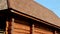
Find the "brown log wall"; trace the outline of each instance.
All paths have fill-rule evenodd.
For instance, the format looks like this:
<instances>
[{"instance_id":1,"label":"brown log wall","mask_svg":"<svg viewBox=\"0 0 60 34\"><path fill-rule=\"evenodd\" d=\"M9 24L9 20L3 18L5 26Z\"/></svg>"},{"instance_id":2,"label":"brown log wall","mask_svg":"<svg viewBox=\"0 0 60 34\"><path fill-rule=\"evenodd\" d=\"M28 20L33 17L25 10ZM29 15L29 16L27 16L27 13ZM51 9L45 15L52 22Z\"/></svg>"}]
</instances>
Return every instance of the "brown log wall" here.
<instances>
[{"instance_id":1,"label":"brown log wall","mask_svg":"<svg viewBox=\"0 0 60 34\"><path fill-rule=\"evenodd\" d=\"M22 24L14 23L14 25L13 34L29 34L30 33L30 29L29 26L24 25Z\"/></svg>"},{"instance_id":2,"label":"brown log wall","mask_svg":"<svg viewBox=\"0 0 60 34\"><path fill-rule=\"evenodd\" d=\"M30 34L30 31L33 31L31 30L30 29L30 26L27 26L27 23L24 21L15 20L14 24L13 25L13 29L12 34ZM43 28L43 29L35 27L34 28L34 32L32 33L37 34L53 34L53 32L46 30ZM20 24L22 23L26 23L26 25L24 24Z\"/></svg>"}]
</instances>

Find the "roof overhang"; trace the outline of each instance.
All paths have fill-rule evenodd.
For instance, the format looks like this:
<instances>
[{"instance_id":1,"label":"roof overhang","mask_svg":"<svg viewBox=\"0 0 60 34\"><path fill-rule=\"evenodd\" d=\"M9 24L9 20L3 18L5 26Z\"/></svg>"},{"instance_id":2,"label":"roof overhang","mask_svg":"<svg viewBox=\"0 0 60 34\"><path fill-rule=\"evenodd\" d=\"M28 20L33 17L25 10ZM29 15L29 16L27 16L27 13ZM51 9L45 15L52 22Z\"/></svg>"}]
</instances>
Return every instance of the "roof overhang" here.
<instances>
[{"instance_id":1,"label":"roof overhang","mask_svg":"<svg viewBox=\"0 0 60 34\"><path fill-rule=\"evenodd\" d=\"M11 8L14 10L11 10L12 12L26 17L29 18L30 18L37 21L44 23L48 25L53 26L57 28L60 28L60 20L53 12L39 4L31 0L8 0L8 3L7 0L2 0L2 2L0 2L0 10ZM3 2L4 2L4 3L3 4ZM7 4L8 4L8 5L7 6ZM15 10L16 10L16 11L15 12ZM19 12L16 12L17 11Z\"/></svg>"},{"instance_id":2,"label":"roof overhang","mask_svg":"<svg viewBox=\"0 0 60 34\"><path fill-rule=\"evenodd\" d=\"M60 27L54 24L52 24L49 22L43 20L30 15L24 13L17 10L11 8L11 12L12 12L21 16L23 16L27 18L29 18L33 20L37 21L41 23L43 23L52 27L54 27L60 29Z\"/></svg>"}]
</instances>

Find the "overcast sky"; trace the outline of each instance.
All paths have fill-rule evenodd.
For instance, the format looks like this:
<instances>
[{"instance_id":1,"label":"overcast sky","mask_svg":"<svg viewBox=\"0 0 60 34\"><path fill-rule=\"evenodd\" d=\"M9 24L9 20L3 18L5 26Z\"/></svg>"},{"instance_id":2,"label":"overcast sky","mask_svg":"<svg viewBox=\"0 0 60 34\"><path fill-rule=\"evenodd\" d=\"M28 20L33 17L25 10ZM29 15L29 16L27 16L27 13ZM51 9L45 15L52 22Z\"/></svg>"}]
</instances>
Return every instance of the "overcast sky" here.
<instances>
[{"instance_id":1,"label":"overcast sky","mask_svg":"<svg viewBox=\"0 0 60 34\"><path fill-rule=\"evenodd\" d=\"M51 10L60 18L60 0L34 0L37 2L41 4Z\"/></svg>"}]
</instances>

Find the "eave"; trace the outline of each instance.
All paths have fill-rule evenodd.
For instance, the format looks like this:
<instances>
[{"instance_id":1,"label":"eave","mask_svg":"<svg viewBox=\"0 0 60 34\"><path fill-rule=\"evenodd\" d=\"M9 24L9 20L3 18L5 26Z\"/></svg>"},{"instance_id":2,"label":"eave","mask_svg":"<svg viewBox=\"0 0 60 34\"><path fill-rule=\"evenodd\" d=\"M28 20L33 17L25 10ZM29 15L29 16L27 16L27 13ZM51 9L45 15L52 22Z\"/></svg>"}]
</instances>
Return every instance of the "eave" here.
<instances>
[{"instance_id":1,"label":"eave","mask_svg":"<svg viewBox=\"0 0 60 34\"><path fill-rule=\"evenodd\" d=\"M52 12L52 11L46 8L47 8L31 0L8 0L8 8L12 8L13 10L11 10L13 12L17 14L27 17L27 18L30 18L34 20L44 23L46 24L60 29L60 21L59 18L56 16L57 15ZM15 10L17 10L15 11ZM17 11L17 12L16 12ZM22 14L21 14L22 13Z\"/></svg>"},{"instance_id":2,"label":"eave","mask_svg":"<svg viewBox=\"0 0 60 34\"><path fill-rule=\"evenodd\" d=\"M41 23L43 23L50 26L55 28L60 29L60 27L54 24L52 24L49 22L43 20L30 15L24 13L14 9L10 8L10 11L13 13L17 14L21 16L23 16L30 19L37 21Z\"/></svg>"},{"instance_id":3,"label":"eave","mask_svg":"<svg viewBox=\"0 0 60 34\"><path fill-rule=\"evenodd\" d=\"M52 26L56 28L60 29L60 23L59 25L60 21L59 18L50 10L35 2L31 0L7 0L6 6L4 7L7 7L2 9L7 9L12 11L10 12L12 12L19 15L29 18L35 20L39 22L41 22L50 26ZM5 3L5 2L4 1L4 3ZM26 5L26 3L27 3L27 4ZM11 8L11 9L10 10L10 8ZM39 14L39 12L40 12L40 13ZM46 13L45 14L45 12L46 12ZM44 15L43 16L43 14L44 14Z\"/></svg>"},{"instance_id":4,"label":"eave","mask_svg":"<svg viewBox=\"0 0 60 34\"><path fill-rule=\"evenodd\" d=\"M60 21L58 17L55 15L57 14L55 14L50 10L43 6L31 0L8 0L9 5L8 3L9 8L12 8L19 11L20 12L30 15L43 20L55 25L60 26Z\"/></svg>"}]
</instances>

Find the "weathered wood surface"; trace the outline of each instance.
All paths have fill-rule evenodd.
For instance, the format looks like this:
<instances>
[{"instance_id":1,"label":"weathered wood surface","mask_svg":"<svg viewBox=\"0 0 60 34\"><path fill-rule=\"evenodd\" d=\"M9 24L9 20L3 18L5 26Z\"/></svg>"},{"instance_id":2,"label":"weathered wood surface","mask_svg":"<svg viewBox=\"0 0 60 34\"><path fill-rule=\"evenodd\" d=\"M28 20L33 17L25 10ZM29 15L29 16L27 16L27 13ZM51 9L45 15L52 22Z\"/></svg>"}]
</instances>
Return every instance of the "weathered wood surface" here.
<instances>
[{"instance_id":1,"label":"weathered wood surface","mask_svg":"<svg viewBox=\"0 0 60 34\"><path fill-rule=\"evenodd\" d=\"M28 22L27 23L25 22L27 21L15 20L13 24L13 29L12 34L30 34L30 26L24 25L26 24L22 24L20 23L25 23L27 24ZM36 34L52 34L54 33L50 31L45 29L44 27L46 26L42 27L44 28L40 27L41 28L34 27L33 33ZM32 30L31 29L31 31L32 31Z\"/></svg>"},{"instance_id":2,"label":"weathered wood surface","mask_svg":"<svg viewBox=\"0 0 60 34\"><path fill-rule=\"evenodd\" d=\"M53 32L48 31L44 29L36 28L34 28L34 34L53 34Z\"/></svg>"},{"instance_id":3,"label":"weathered wood surface","mask_svg":"<svg viewBox=\"0 0 60 34\"><path fill-rule=\"evenodd\" d=\"M0 10L7 9L7 0L0 0Z\"/></svg>"},{"instance_id":4,"label":"weathered wood surface","mask_svg":"<svg viewBox=\"0 0 60 34\"><path fill-rule=\"evenodd\" d=\"M12 34L30 34L30 26L28 26L20 23L27 23L24 21L15 20L15 22L13 24L13 29Z\"/></svg>"},{"instance_id":5,"label":"weathered wood surface","mask_svg":"<svg viewBox=\"0 0 60 34\"><path fill-rule=\"evenodd\" d=\"M54 24L58 26L60 26L60 19L51 11L41 5L40 5L35 2L31 0L9 0L10 8L12 8L24 13L35 17L43 20L48 22L52 24Z\"/></svg>"}]
</instances>

